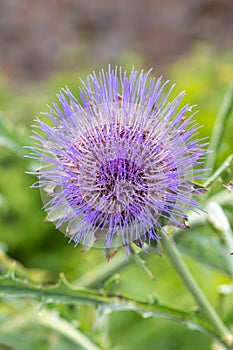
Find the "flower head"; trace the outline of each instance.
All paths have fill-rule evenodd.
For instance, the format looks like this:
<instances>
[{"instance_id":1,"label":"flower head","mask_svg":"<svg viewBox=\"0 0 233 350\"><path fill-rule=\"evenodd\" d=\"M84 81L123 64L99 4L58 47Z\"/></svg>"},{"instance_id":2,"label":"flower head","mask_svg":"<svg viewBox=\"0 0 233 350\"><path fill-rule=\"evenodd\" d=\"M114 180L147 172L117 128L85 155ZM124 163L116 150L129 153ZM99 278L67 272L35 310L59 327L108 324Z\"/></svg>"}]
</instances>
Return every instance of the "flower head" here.
<instances>
[{"instance_id":1,"label":"flower head","mask_svg":"<svg viewBox=\"0 0 233 350\"><path fill-rule=\"evenodd\" d=\"M99 241L105 248L121 245L128 246L130 241L138 240L142 243L157 239L156 231L166 225L184 227L188 208L194 210L198 208L196 200L202 189L195 189L192 184L192 180L201 178L204 171L196 166L202 163L206 152L196 137L198 127L194 121L190 106L179 107L184 92L169 103L168 99L171 89L166 96L163 91L168 82L162 83L161 77L157 80L150 76L150 71L137 73L134 69L128 74L120 69L110 69L106 72L103 71L89 75L80 90L80 99L76 98L67 87L58 96L59 104L54 103L46 115L49 119L49 124L37 117L33 137L38 144L32 148L32 157L41 160L41 167L37 173L39 180L33 187L39 186L46 191L45 209L48 213L48 220L56 222L56 227L64 231L76 244L81 243L87 246Z\"/></svg>"}]
</instances>

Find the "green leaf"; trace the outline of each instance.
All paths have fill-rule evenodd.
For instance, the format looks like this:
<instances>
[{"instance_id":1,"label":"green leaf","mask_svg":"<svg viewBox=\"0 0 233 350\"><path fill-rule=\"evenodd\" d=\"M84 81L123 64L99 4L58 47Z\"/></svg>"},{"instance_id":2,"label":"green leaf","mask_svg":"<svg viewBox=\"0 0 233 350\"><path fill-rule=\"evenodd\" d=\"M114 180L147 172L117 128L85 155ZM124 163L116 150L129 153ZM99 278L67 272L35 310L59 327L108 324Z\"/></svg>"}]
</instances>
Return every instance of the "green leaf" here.
<instances>
[{"instance_id":1,"label":"green leaf","mask_svg":"<svg viewBox=\"0 0 233 350\"><path fill-rule=\"evenodd\" d=\"M23 135L6 120L0 112L0 146L4 146L10 149L20 155L24 154L23 150L23 146L27 143L28 143L28 139L24 144L23 138Z\"/></svg>"},{"instance_id":2,"label":"green leaf","mask_svg":"<svg viewBox=\"0 0 233 350\"><path fill-rule=\"evenodd\" d=\"M208 187L212 185L212 183L221 177L222 173L232 166L233 162L233 154L231 154L221 165L214 173L214 174L207 179L204 184L205 187Z\"/></svg>"},{"instance_id":3,"label":"green leaf","mask_svg":"<svg viewBox=\"0 0 233 350\"><path fill-rule=\"evenodd\" d=\"M220 108L217 116L211 137L210 142L209 149L214 152L208 154L206 162L206 168L208 168L212 169L212 173L215 170L217 161L217 156L219 152L222 141L229 116L231 115L233 104L233 83L231 83Z\"/></svg>"},{"instance_id":4,"label":"green leaf","mask_svg":"<svg viewBox=\"0 0 233 350\"><path fill-rule=\"evenodd\" d=\"M225 250L224 259L228 264L229 268L231 272L231 276L233 277L233 261L232 256L229 255L232 254L233 250L233 233L230 226L228 219L223 210L219 204L214 202L210 202L208 205L209 219L213 226L222 233L222 237L224 242L224 246Z\"/></svg>"},{"instance_id":5,"label":"green leaf","mask_svg":"<svg viewBox=\"0 0 233 350\"><path fill-rule=\"evenodd\" d=\"M218 236L211 233L203 227L199 227L194 230L191 230L187 232L181 232L176 235L176 241L183 252L200 263L204 264L213 268L218 271L223 272L231 277L231 271L228 264L226 260L226 253L225 248L222 242Z\"/></svg>"}]
</instances>

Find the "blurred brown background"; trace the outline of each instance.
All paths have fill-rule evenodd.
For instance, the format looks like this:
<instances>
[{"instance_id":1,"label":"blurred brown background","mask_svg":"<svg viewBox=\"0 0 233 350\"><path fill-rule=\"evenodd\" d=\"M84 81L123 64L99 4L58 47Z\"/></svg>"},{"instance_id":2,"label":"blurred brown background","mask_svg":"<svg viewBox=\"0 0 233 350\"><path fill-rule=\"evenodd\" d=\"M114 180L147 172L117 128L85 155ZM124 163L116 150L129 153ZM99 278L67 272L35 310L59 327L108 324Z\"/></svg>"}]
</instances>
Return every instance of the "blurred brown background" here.
<instances>
[{"instance_id":1,"label":"blurred brown background","mask_svg":"<svg viewBox=\"0 0 233 350\"><path fill-rule=\"evenodd\" d=\"M120 0L116 1L100 0L0 0L0 68L4 74L16 81L21 80L41 79L56 71L84 65L90 68L110 62L118 63L126 53L141 58L144 64L155 67L165 67L196 42L206 42L216 50L226 49L233 46L233 0Z\"/></svg>"}]
</instances>

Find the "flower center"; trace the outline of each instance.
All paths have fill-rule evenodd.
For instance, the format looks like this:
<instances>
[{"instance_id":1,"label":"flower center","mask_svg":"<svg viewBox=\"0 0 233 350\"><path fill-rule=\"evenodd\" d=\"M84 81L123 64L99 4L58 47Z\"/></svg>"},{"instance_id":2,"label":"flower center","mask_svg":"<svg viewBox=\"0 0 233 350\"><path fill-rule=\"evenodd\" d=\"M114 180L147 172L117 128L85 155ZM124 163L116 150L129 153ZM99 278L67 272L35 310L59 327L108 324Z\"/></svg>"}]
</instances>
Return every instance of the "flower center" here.
<instances>
[{"instance_id":1,"label":"flower center","mask_svg":"<svg viewBox=\"0 0 233 350\"><path fill-rule=\"evenodd\" d=\"M138 216L144 207L144 200L147 195L148 190L146 178L144 172L141 167L136 164L142 151L146 135L145 133L141 133L133 127L125 127L119 124L113 124L96 127L84 133L75 145L72 146L72 159L70 158L64 164L65 176L63 183L66 193L68 194L67 199L71 206L78 212L85 215L88 221L90 218L93 225L98 225L102 222L102 227L120 225L132 223Z\"/></svg>"},{"instance_id":2,"label":"flower center","mask_svg":"<svg viewBox=\"0 0 233 350\"><path fill-rule=\"evenodd\" d=\"M146 195L147 188L144 180L143 179L143 172L134 162L121 158L116 158L116 159L109 161L102 165L99 171L96 175L96 183L98 184L100 193L100 198L103 200L108 201L113 213L118 213L123 211L127 211L132 214L133 208L137 204L142 203L143 199Z\"/></svg>"},{"instance_id":3,"label":"flower center","mask_svg":"<svg viewBox=\"0 0 233 350\"><path fill-rule=\"evenodd\" d=\"M170 152L163 143L158 143L154 136L149 136L149 132L143 128L117 123L94 126L81 135L79 139L72 145L67 155L67 159L64 163L64 174L63 185L68 203L74 210L76 215L83 215L83 220L96 227L105 228L113 228L127 226L141 221L143 217L146 222L148 215L156 217L165 210L170 213L170 207L174 206L177 187L177 175L175 162Z\"/></svg>"}]
</instances>

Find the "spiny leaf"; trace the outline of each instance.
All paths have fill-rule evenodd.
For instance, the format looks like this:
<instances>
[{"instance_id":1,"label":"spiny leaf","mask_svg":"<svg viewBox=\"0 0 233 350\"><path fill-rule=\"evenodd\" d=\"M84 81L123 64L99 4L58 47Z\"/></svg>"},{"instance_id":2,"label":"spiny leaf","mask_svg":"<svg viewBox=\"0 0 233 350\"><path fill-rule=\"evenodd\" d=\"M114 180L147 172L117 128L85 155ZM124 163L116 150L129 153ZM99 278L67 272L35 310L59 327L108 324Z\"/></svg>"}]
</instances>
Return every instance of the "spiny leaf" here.
<instances>
[{"instance_id":1,"label":"spiny leaf","mask_svg":"<svg viewBox=\"0 0 233 350\"><path fill-rule=\"evenodd\" d=\"M76 289L62 276L57 284L44 286L29 282L28 280L23 280L15 277L13 278L7 274L7 275L0 277L0 297L5 298L29 298L34 299L48 303L60 303L77 305L80 304L99 306L106 308L108 312L128 310L134 311L143 316L147 315L147 317L160 317L184 324L188 326L192 323L195 328L212 335L212 331L208 324L203 319L184 311L161 304L155 299L140 299L118 294L107 294L89 289Z\"/></svg>"},{"instance_id":2,"label":"spiny leaf","mask_svg":"<svg viewBox=\"0 0 233 350\"><path fill-rule=\"evenodd\" d=\"M42 270L38 269L28 269L24 267L21 263L11 258L1 250L0 251L0 263L3 265L7 272L7 274L13 277L18 276L29 279L33 281L41 281L45 282L49 280L50 280L50 273L47 271Z\"/></svg>"}]
</instances>

